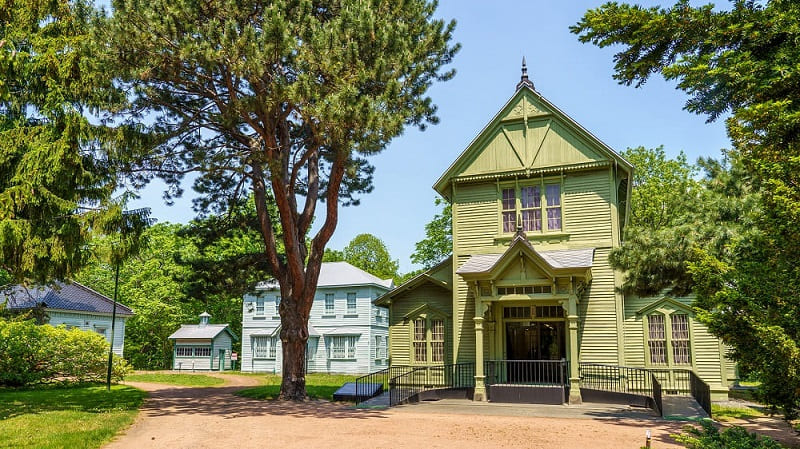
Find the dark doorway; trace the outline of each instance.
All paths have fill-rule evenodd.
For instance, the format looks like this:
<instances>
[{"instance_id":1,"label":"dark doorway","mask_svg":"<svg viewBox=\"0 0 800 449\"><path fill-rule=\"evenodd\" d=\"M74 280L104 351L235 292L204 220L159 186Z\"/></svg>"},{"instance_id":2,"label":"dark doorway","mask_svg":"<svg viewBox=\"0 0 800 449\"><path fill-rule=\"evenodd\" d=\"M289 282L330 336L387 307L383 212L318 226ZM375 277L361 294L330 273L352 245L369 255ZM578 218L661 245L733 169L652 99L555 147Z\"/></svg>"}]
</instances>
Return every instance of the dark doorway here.
<instances>
[{"instance_id":1,"label":"dark doorway","mask_svg":"<svg viewBox=\"0 0 800 449\"><path fill-rule=\"evenodd\" d=\"M508 358L507 371L508 381L518 383L553 383L562 377L561 364L549 361L559 361L565 358L565 327L563 321L543 321L539 322L506 322L507 360Z\"/></svg>"}]
</instances>

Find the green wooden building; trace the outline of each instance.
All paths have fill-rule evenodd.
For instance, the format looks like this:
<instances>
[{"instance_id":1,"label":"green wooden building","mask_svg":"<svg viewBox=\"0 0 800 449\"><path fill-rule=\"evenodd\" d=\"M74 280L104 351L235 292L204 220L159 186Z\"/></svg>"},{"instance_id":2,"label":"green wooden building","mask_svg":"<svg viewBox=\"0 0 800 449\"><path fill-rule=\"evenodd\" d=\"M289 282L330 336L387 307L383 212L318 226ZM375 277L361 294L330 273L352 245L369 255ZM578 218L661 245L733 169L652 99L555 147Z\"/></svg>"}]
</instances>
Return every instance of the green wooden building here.
<instances>
[{"instance_id":1,"label":"green wooden building","mask_svg":"<svg viewBox=\"0 0 800 449\"><path fill-rule=\"evenodd\" d=\"M628 214L633 166L535 90L523 64L523 76L511 98L435 183L434 189L452 204L453 256L377 299L376 304L390 307L390 358L392 365L427 366L467 363L474 364L474 400L487 400L487 384L533 384L562 375L570 403L580 402L582 372L599 367L618 374L620 367L648 368L667 390L688 389L687 372L692 371L710 387L713 398L725 395L735 376L734 365L725 358L725 347L693 318L690 298L659 297L645 298L626 296L619 292L623 274L609 267L608 252L619 245Z\"/></svg>"}]
</instances>

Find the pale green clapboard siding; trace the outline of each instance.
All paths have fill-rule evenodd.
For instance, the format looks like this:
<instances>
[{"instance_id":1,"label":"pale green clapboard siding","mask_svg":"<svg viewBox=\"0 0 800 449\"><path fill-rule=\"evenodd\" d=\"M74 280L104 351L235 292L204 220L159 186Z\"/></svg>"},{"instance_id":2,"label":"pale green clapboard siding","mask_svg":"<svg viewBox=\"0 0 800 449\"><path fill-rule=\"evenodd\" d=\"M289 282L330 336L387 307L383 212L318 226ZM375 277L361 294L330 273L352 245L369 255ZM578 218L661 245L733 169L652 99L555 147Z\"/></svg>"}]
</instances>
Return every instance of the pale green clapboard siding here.
<instances>
[{"instance_id":1,"label":"pale green clapboard siding","mask_svg":"<svg viewBox=\"0 0 800 449\"><path fill-rule=\"evenodd\" d=\"M592 272L593 278L579 306L579 314L582 318L579 327L579 341L580 361L586 362L618 364L618 333L616 317L616 306L614 273L608 263L609 248L599 248L595 250Z\"/></svg>"},{"instance_id":2,"label":"pale green clapboard siding","mask_svg":"<svg viewBox=\"0 0 800 449\"><path fill-rule=\"evenodd\" d=\"M691 326L690 331L692 355L692 369L707 383L715 390L724 390L727 386L722 380L721 370L725 369L727 373L727 383L731 383L734 378L735 365L728 360L725 360L720 351L721 346L719 340L708 332L705 326L694 319L693 315L689 313ZM625 344L626 365L642 367L646 366L648 354L643 320L646 318L636 313L641 310L662 300L663 296L641 298L630 294L625 300L624 315L626 337ZM691 297L671 298L689 307L693 301ZM656 309L671 312L675 310L675 306L668 304L663 304ZM680 365L675 368L686 368Z\"/></svg>"},{"instance_id":3,"label":"pale green clapboard siding","mask_svg":"<svg viewBox=\"0 0 800 449\"><path fill-rule=\"evenodd\" d=\"M426 283L404 293L396 296L392 299L389 331L391 364L396 365L411 364L411 331L412 321L404 321L403 317L410 312L426 304L446 313L450 313L451 303L451 292L441 287L432 284ZM446 321L445 350L445 363L452 363L452 348L453 322L449 317Z\"/></svg>"},{"instance_id":4,"label":"pale green clapboard siding","mask_svg":"<svg viewBox=\"0 0 800 449\"><path fill-rule=\"evenodd\" d=\"M457 222L453 222L454 242L454 247L461 253L483 249L494 245L494 239L498 230L499 216L497 198L497 189L495 185L487 183L483 184L459 185L456 189L456 193L453 207L458 218Z\"/></svg>"},{"instance_id":5,"label":"pale green clapboard siding","mask_svg":"<svg viewBox=\"0 0 800 449\"><path fill-rule=\"evenodd\" d=\"M460 276L456 275L453 303L454 341L454 355L456 363L475 362L475 336L474 325L475 307L473 294L469 290L467 285ZM457 256L455 260L456 267L459 267L469 259L469 256Z\"/></svg>"},{"instance_id":6,"label":"pale green clapboard siding","mask_svg":"<svg viewBox=\"0 0 800 449\"><path fill-rule=\"evenodd\" d=\"M596 246L611 246L612 230L610 206L610 192L611 184L607 169L577 174L569 174L564 181L564 194L563 215L564 231L570 235L569 240L570 244L586 242Z\"/></svg>"}]
</instances>

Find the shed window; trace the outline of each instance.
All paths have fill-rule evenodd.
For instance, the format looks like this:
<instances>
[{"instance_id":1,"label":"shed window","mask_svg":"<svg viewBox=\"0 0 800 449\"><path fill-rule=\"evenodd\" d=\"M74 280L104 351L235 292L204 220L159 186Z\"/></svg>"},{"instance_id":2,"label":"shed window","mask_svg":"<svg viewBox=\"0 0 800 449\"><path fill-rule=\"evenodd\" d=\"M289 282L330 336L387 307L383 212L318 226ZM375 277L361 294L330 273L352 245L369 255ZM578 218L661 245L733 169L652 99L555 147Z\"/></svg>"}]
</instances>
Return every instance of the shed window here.
<instances>
[{"instance_id":1,"label":"shed window","mask_svg":"<svg viewBox=\"0 0 800 449\"><path fill-rule=\"evenodd\" d=\"M687 314L671 314L672 328L672 339L673 359L675 364L691 364L691 354L689 336L689 322Z\"/></svg>"},{"instance_id":2,"label":"shed window","mask_svg":"<svg viewBox=\"0 0 800 449\"><path fill-rule=\"evenodd\" d=\"M326 293L328 294L325 294L325 314L328 315L332 315L335 313L334 304L334 294L330 293Z\"/></svg>"},{"instance_id":3,"label":"shed window","mask_svg":"<svg viewBox=\"0 0 800 449\"><path fill-rule=\"evenodd\" d=\"M211 347L195 347L194 350L194 357L210 357L211 355Z\"/></svg>"},{"instance_id":4,"label":"shed window","mask_svg":"<svg viewBox=\"0 0 800 449\"><path fill-rule=\"evenodd\" d=\"M176 349L176 357L192 357L193 352L193 348L190 346L177 346Z\"/></svg>"},{"instance_id":5,"label":"shed window","mask_svg":"<svg viewBox=\"0 0 800 449\"><path fill-rule=\"evenodd\" d=\"M350 314L355 314L357 311L356 297L356 293L354 292L350 292L348 293L347 294L347 313Z\"/></svg>"},{"instance_id":6,"label":"shed window","mask_svg":"<svg viewBox=\"0 0 800 449\"><path fill-rule=\"evenodd\" d=\"M252 343L253 359L274 359L276 356L276 350L277 338L269 336L254 336L252 339Z\"/></svg>"},{"instance_id":7,"label":"shed window","mask_svg":"<svg viewBox=\"0 0 800 449\"><path fill-rule=\"evenodd\" d=\"M653 364L666 364L666 338L664 316L660 314L652 314L648 316L648 342L650 357L650 362Z\"/></svg>"},{"instance_id":8,"label":"shed window","mask_svg":"<svg viewBox=\"0 0 800 449\"><path fill-rule=\"evenodd\" d=\"M333 336L329 338L329 344L328 346L330 359L356 359L356 344L359 336Z\"/></svg>"}]
</instances>

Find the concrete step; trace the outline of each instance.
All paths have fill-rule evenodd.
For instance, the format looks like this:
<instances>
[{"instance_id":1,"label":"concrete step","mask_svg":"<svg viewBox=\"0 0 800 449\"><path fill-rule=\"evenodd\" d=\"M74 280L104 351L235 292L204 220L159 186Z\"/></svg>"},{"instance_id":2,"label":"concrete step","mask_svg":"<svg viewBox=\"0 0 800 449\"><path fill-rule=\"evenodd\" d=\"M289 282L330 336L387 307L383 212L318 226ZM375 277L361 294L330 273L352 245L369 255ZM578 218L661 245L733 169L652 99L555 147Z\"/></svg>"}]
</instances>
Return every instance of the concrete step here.
<instances>
[{"instance_id":1,"label":"concrete step","mask_svg":"<svg viewBox=\"0 0 800 449\"><path fill-rule=\"evenodd\" d=\"M710 418L708 415L694 398L690 396L682 396L666 395L662 397L663 411L664 418L675 418L695 420Z\"/></svg>"}]
</instances>

